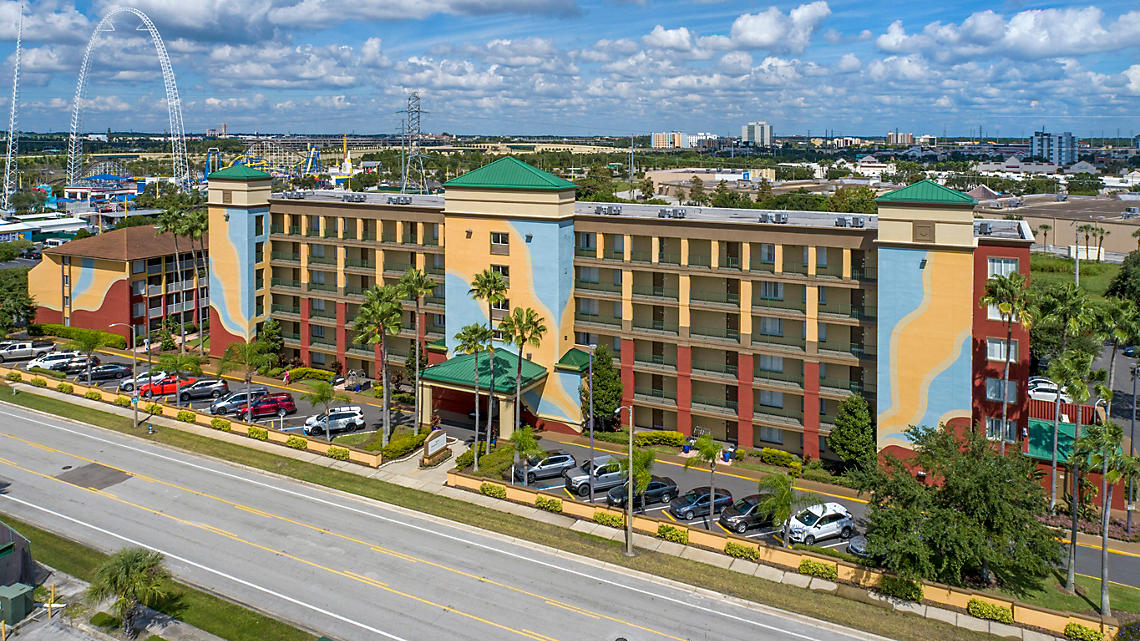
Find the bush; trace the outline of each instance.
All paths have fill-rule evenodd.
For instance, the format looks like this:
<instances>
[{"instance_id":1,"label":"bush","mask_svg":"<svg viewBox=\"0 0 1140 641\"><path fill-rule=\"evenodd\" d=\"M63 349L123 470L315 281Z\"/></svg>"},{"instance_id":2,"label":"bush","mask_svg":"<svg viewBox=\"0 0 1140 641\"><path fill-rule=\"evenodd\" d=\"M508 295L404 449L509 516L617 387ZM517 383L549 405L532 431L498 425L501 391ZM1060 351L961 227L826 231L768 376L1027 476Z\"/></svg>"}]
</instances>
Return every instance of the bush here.
<instances>
[{"instance_id":1,"label":"bush","mask_svg":"<svg viewBox=\"0 0 1140 641\"><path fill-rule=\"evenodd\" d=\"M74 391L74 386L68 383L59 383L56 388L57 391L66 394L72 394Z\"/></svg>"},{"instance_id":2,"label":"bush","mask_svg":"<svg viewBox=\"0 0 1140 641\"><path fill-rule=\"evenodd\" d=\"M730 556L752 561L759 562L760 558L759 550L755 547L737 543L732 541L726 541L724 552Z\"/></svg>"},{"instance_id":3,"label":"bush","mask_svg":"<svg viewBox=\"0 0 1140 641\"><path fill-rule=\"evenodd\" d=\"M96 612L88 621L96 627L105 630L112 631L121 627L122 623L120 619L104 612Z\"/></svg>"},{"instance_id":4,"label":"bush","mask_svg":"<svg viewBox=\"0 0 1140 641\"><path fill-rule=\"evenodd\" d=\"M428 435L428 431L422 431L417 436L410 433L400 433L396 434L391 437L387 446L382 449L382 455L385 460L401 458L422 446Z\"/></svg>"},{"instance_id":5,"label":"bush","mask_svg":"<svg viewBox=\"0 0 1140 641\"><path fill-rule=\"evenodd\" d=\"M179 410L175 418L179 421L189 423L195 423L197 419L197 415L193 411L187 410Z\"/></svg>"},{"instance_id":6,"label":"bush","mask_svg":"<svg viewBox=\"0 0 1140 641\"><path fill-rule=\"evenodd\" d=\"M308 440L302 437L296 436L289 436L284 444L288 447L299 450L307 450L308 444Z\"/></svg>"},{"instance_id":7,"label":"bush","mask_svg":"<svg viewBox=\"0 0 1140 641\"><path fill-rule=\"evenodd\" d=\"M913 580L887 575L883 575L880 581L878 588L881 593L885 595L908 601L919 602L923 599L923 590L921 585L917 582Z\"/></svg>"},{"instance_id":8,"label":"bush","mask_svg":"<svg viewBox=\"0 0 1140 641\"><path fill-rule=\"evenodd\" d=\"M272 378L281 379L284 372L286 368L280 367L272 367L265 370L265 371L262 375Z\"/></svg>"},{"instance_id":9,"label":"bush","mask_svg":"<svg viewBox=\"0 0 1140 641\"><path fill-rule=\"evenodd\" d=\"M29 327L29 335L51 336L69 339L78 339L81 335L96 334L100 336L106 346L114 348L123 349L127 348L127 340L123 337L109 332L54 324L42 324Z\"/></svg>"},{"instance_id":10,"label":"bush","mask_svg":"<svg viewBox=\"0 0 1140 641\"><path fill-rule=\"evenodd\" d=\"M100 401L104 399L101 392L94 390L88 390L84 395L84 397L90 400Z\"/></svg>"},{"instance_id":11,"label":"bush","mask_svg":"<svg viewBox=\"0 0 1140 641\"><path fill-rule=\"evenodd\" d=\"M132 403L131 399L124 397L116 397L113 402L114 406L126 408L132 407Z\"/></svg>"},{"instance_id":12,"label":"bush","mask_svg":"<svg viewBox=\"0 0 1140 641\"><path fill-rule=\"evenodd\" d=\"M473 465L475 449L473 446L456 458L456 464L460 469L464 469ZM487 454L487 443L481 440L478 445L479 454L481 458Z\"/></svg>"},{"instance_id":13,"label":"bush","mask_svg":"<svg viewBox=\"0 0 1140 641\"><path fill-rule=\"evenodd\" d=\"M624 518L620 515L612 514L608 512L600 511L595 511L593 518L594 522L606 526L616 528L620 528L624 527Z\"/></svg>"},{"instance_id":14,"label":"bush","mask_svg":"<svg viewBox=\"0 0 1140 641\"><path fill-rule=\"evenodd\" d=\"M231 421L218 417L213 417L210 422L210 427L216 430L229 432L231 428Z\"/></svg>"},{"instance_id":15,"label":"bush","mask_svg":"<svg viewBox=\"0 0 1140 641\"><path fill-rule=\"evenodd\" d=\"M681 447L684 440L684 436L681 432L673 430L646 430L635 433L635 446L642 447L656 445L662 445L676 447Z\"/></svg>"},{"instance_id":16,"label":"bush","mask_svg":"<svg viewBox=\"0 0 1140 641\"><path fill-rule=\"evenodd\" d=\"M594 436L595 439L600 441L621 444L628 444L628 431L624 430L613 431L613 432L595 429Z\"/></svg>"},{"instance_id":17,"label":"bush","mask_svg":"<svg viewBox=\"0 0 1140 641\"><path fill-rule=\"evenodd\" d=\"M798 468L802 466L802 462L799 456L785 451L773 448L764 448L759 452L759 457L763 463L776 466L790 468Z\"/></svg>"},{"instance_id":18,"label":"bush","mask_svg":"<svg viewBox=\"0 0 1140 641\"><path fill-rule=\"evenodd\" d=\"M835 479L827 470L819 468L812 468L803 469L801 476L802 478L822 483L834 483Z\"/></svg>"},{"instance_id":19,"label":"bush","mask_svg":"<svg viewBox=\"0 0 1140 641\"><path fill-rule=\"evenodd\" d=\"M480 486L480 493L487 496L500 499L506 499L507 495L505 487L495 484L487 482L483 482Z\"/></svg>"},{"instance_id":20,"label":"bush","mask_svg":"<svg viewBox=\"0 0 1140 641\"><path fill-rule=\"evenodd\" d=\"M145 408L146 412L152 415L163 415L164 409L162 405L157 403L149 403Z\"/></svg>"},{"instance_id":21,"label":"bush","mask_svg":"<svg viewBox=\"0 0 1140 641\"><path fill-rule=\"evenodd\" d=\"M254 439L264 441L268 441L268 430L264 428L254 427L250 427L248 430L248 436Z\"/></svg>"},{"instance_id":22,"label":"bush","mask_svg":"<svg viewBox=\"0 0 1140 641\"><path fill-rule=\"evenodd\" d=\"M1013 623L1013 616L1011 608L998 605L976 598L971 598L967 605L967 611L970 615L980 619L986 619L1008 624Z\"/></svg>"},{"instance_id":23,"label":"bush","mask_svg":"<svg viewBox=\"0 0 1140 641\"><path fill-rule=\"evenodd\" d=\"M333 446L330 446L326 454L332 459L340 461L349 461L349 450L345 448Z\"/></svg>"},{"instance_id":24,"label":"bush","mask_svg":"<svg viewBox=\"0 0 1140 641\"><path fill-rule=\"evenodd\" d=\"M32 386L42 388L46 387L47 384L45 379L37 377L34 377L29 381Z\"/></svg>"},{"instance_id":25,"label":"bush","mask_svg":"<svg viewBox=\"0 0 1140 641\"><path fill-rule=\"evenodd\" d=\"M562 503L560 499L552 497L545 497L538 494L535 499L535 506L539 509L560 514L563 510Z\"/></svg>"},{"instance_id":26,"label":"bush","mask_svg":"<svg viewBox=\"0 0 1140 641\"><path fill-rule=\"evenodd\" d=\"M305 380L323 380L327 381L334 378L335 374L328 370L306 367L298 367L289 370L290 382L297 382Z\"/></svg>"},{"instance_id":27,"label":"bush","mask_svg":"<svg viewBox=\"0 0 1140 641\"><path fill-rule=\"evenodd\" d=\"M676 543L684 544L688 543L688 530L663 523L658 525L657 537Z\"/></svg>"},{"instance_id":28,"label":"bush","mask_svg":"<svg viewBox=\"0 0 1140 641\"><path fill-rule=\"evenodd\" d=\"M391 402L409 405L414 405L415 401L415 395L410 393L402 392L393 392L391 395Z\"/></svg>"},{"instance_id":29,"label":"bush","mask_svg":"<svg viewBox=\"0 0 1140 641\"><path fill-rule=\"evenodd\" d=\"M9 381L18 381L22 380L22 376L20 372L13 371L6 374L6 379Z\"/></svg>"},{"instance_id":30,"label":"bush","mask_svg":"<svg viewBox=\"0 0 1140 641\"><path fill-rule=\"evenodd\" d=\"M733 451L732 458L737 461L743 461L746 455L743 449L738 448Z\"/></svg>"},{"instance_id":31,"label":"bush","mask_svg":"<svg viewBox=\"0 0 1140 641\"><path fill-rule=\"evenodd\" d=\"M62 379L66 377L65 373L60 371L38 367L33 367L28 369L29 372L32 372L58 379Z\"/></svg>"},{"instance_id":32,"label":"bush","mask_svg":"<svg viewBox=\"0 0 1140 641\"><path fill-rule=\"evenodd\" d=\"M1104 637L1103 633L1092 628L1073 622L1069 622L1065 628L1065 636L1076 641L1103 641Z\"/></svg>"},{"instance_id":33,"label":"bush","mask_svg":"<svg viewBox=\"0 0 1140 641\"><path fill-rule=\"evenodd\" d=\"M802 558L798 569L799 573L828 580L836 580L838 577L837 566L828 563L807 558Z\"/></svg>"}]
</instances>

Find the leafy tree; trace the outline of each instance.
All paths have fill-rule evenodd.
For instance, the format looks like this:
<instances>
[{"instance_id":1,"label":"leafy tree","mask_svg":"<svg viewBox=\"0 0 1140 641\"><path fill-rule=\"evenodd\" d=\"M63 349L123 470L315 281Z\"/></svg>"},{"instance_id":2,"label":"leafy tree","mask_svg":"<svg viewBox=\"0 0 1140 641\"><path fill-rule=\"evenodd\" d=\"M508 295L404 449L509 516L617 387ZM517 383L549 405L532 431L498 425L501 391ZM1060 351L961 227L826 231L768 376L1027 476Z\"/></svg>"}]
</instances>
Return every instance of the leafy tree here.
<instances>
[{"instance_id":1,"label":"leafy tree","mask_svg":"<svg viewBox=\"0 0 1140 641\"><path fill-rule=\"evenodd\" d=\"M1137 251L1140 251L1140 229L1136 229L1138 230L1133 231L1131 235L1132 237L1137 239Z\"/></svg>"},{"instance_id":2,"label":"leafy tree","mask_svg":"<svg viewBox=\"0 0 1140 641\"><path fill-rule=\"evenodd\" d=\"M192 354L163 354L157 359L159 368L174 375L176 379L175 393L176 405L181 406L181 390L182 374L196 377L202 375L202 358Z\"/></svg>"},{"instance_id":3,"label":"leafy tree","mask_svg":"<svg viewBox=\"0 0 1140 641\"><path fill-rule=\"evenodd\" d=\"M87 599L94 604L110 598L116 599L111 610L122 622L124 633L133 638L137 634L134 628L139 606L154 606L168 597L166 586L170 575L164 567L162 554L139 548L126 548L118 551L97 568L87 592Z\"/></svg>"},{"instance_id":4,"label":"leafy tree","mask_svg":"<svg viewBox=\"0 0 1140 641\"><path fill-rule=\"evenodd\" d=\"M107 339L104 333L96 331L85 331L77 333L67 344L66 348L74 351L78 351L84 354L87 360L86 365L86 381L91 383L91 370L92 360L95 352L107 345Z\"/></svg>"},{"instance_id":5,"label":"leafy tree","mask_svg":"<svg viewBox=\"0 0 1140 641\"><path fill-rule=\"evenodd\" d=\"M686 459L684 466L687 469L697 463L707 465L710 472L710 480L709 523L713 521L715 502L715 470L723 448L706 432L697 438L693 445L693 456ZM631 424L630 429L634 429Z\"/></svg>"},{"instance_id":6,"label":"leafy tree","mask_svg":"<svg viewBox=\"0 0 1140 641\"><path fill-rule=\"evenodd\" d=\"M415 417L413 423L413 433L418 435L420 416L420 403L421 393L419 381L421 369L418 365L421 353L425 351L420 336L421 313L420 312L424 297L432 293L437 285L424 271L417 269L409 269L401 278L397 286L402 297L415 299L415 337L413 341L414 345L415 364Z\"/></svg>"},{"instance_id":7,"label":"leafy tree","mask_svg":"<svg viewBox=\"0 0 1140 641\"><path fill-rule=\"evenodd\" d=\"M1027 280L1024 275L1017 271L1004 276L994 276L985 282L985 292L978 303L984 308L991 306L996 307L1006 327L1006 346L1011 345L1013 326L1015 322L1023 326L1030 326L1032 319L1032 313L1029 295L1026 288ZM1000 450L1004 455L1006 442L1005 427L1007 420L1009 399L1005 398L1005 391L1008 386L1012 354L1007 354L1004 360L1001 425L999 430Z\"/></svg>"},{"instance_id":8,"label":"leafy tree","mask_svg":"<svg viewBox=\"0 0 1140 641\"><path fill-rule=\"evenodd\" d=\"M326 416L325 431L326 439L331 442L331 434L327 417L329 413L330 405L335 402L346 402L350 400L347 395L336 391L330 383L326 381L312 381L308 383L312 391L306 392L301 394L301 399L306 401L316 406L323 406L325 418Z\"/></svg>"},{"instance_id":9,"label":"leafy tree","mask_svg":"<svg viewBox=\"0 0 1140 641\"><path fill-rule=\"evenodd\" d=\"M1129 300L1140 301L1140 250L1128 253L1120 269L1112 279L1106 291L1106 295ZM1140 244L1140 235L1137 235L1139 246Z\"/></svg>"},{"instance_id":10,"label":"leafy tree","mask_svg":"<svg viewBox=\"0 0 1140 641\"><path fill-rule=\"evenodd\" d=\"M789 547L788 527L791 517L800 509L815 503L815 498L811 495L798 493L794 487L793 479L788 475L780 473L767 476L760 480L758 487L761 498L757 508L760 512L769 516L774 524L778 524L782 531L782 547Z\"/></svg>"},{"instance_id":11,"label":"leafy tree","mask_svg":"<svg viewBox=\"0 0 1140 641\"><path fill-rule=\"evenodd\" d=\"M876 196L875 192L866 186L847 186L838 188L827 203L829 211L870 214L877 214L877 205L874 200Z\"/></svg>"},{"instance_id":12,"label":"leafy tree","mask_svg":"<svg viewBox=\"0 0 1140 641\"><path fill-rule=\"evenodd\" d=\"M1076 195L1097 195L1104 187L1104 183L1099 177L1086 173L1079 173L1068 177L1066 184L1068 193Z\"/></svg>"},{"instance_id":13,"label":"leafy tree","mask_svg":"<svg viewBox=\"0 0 1140 641\"><path fill-rule=\"evenodd\" d=\"M827 439L828 447L845 463L860 466L874 465L876 454L876 442L873 424L868 403L862 395L854 394L841 401L834 423L834 427Z\"/></svg>"},{"instance_id":14,"label":"leafy tree","mask_svg":"<svg viewBox=\"0 0 1140 641\"><path fill-rule=\"evenodd\" d=\"M240 368L244 370L243 378L247 400L249 397L249 390L253 373L264 367L272 366L276 361L276 354L271 351L271 344L260 337L248 342L241 341L230 344L225 350L217 366L219 376Z\"/></svg>"},{"instance_id":15,"label":"leafy tree","mask_svg":"<svg viewBox=\"0 0 1140 641\"><path fill-rule=\"evenodd\" d=\"M515 307L512 312L500 322L503 340L514 344L517 350L517 366L515 378L516 385L514 428L516 432L520 428L521 406L521 373L524 348L528 345L536 348L540 346L547 329L544 318L531 308Z\"/></svg>"},{"instance_id":16,"label":"leafy tree","mask_svg":"<svg viewBox=\"0 0 1140 641\"><path fill-rule=\"evenodd\" d=\"M489 328L493 327L493 312L494 306L505 301L509 285L502 273L486 269L474 276L468 295L478 300L485 301L487 306L487 319ZM493 420L495 413L495 406L494 395L492 391L488 404L489 409L486 421L486 432L488 440L494 432ZM489 390L495 390L495 375L494 360L492 355ZM492 352L494 348L493 340L488 344Z\"/></svg>"},{"instance_id":17,"label":"leafy tree","mask_svg":"<svg viewBox=\"0 0 1140 641\"><path fill-rule=\"evenodd\" d=\"M20 239L9 242L0 243L0 262L7 262L13 260L19 256L29 248L33 246L31 242L23 239Z\"/></svg>"},{"instance_id":18,"label":"leafy tree","mask_svg":"<svg viewBox=\"0 0 1140 641\"><path fill-rule=\"evenodd\" d=\"M479 407L480 403L479 392L479 369L480 353L491 350L493 333L491 329L481 324L471 324L463 327L454 337L458 342L457 351L468 354L475 354L473 371L474 377L475 412L474 421L473 470L477 472L479 468L478 459L480 443L479 436ZM489 404L493 402L493 389L489 395Z\"/></svg>"},{"instance_id":19,"label":"leafy tree","mask_svg":"<svg viewBox=\"0 0 1140 641\"><path fill-rule=\"evenodd\" d=\"M710 199L704 188L703 182L699 177L695 176L690 180L689 195L689 202L698 205L705 205L709 203Z\"/></svg>"},{"instance_id":20,"label":"leafy tree","mask_svg":"<svg viewBox=\"0 0 1140 641\"><path fill-rule=\"evenodd\" d=\"M523 484L527 485L527 473L530 460L543 454L543 450L539 446L537 438L535 437L531 426L526 426L520 429L516 429L512 434L509 441L514 452L514 466L517 466L520 460L523 462ZM512 478L514 470L512 468Z\"/></svg>"},{"instance_id":21,"label":"leafy tree","mask_svg":"<svg viewBox=\"0 0 1140 641\"><path fill-rule=\"evenodd\" d=\"M762 206L764 209L779 210L824 211L828 210L828 197L820 194L811 193L802 188L798 190L773 196L765 200Z\"/></svg>"},{"instance_id":22,"label":"leafy tree","mask_svg":"<svg viewBox=\"0 0 1140 641\"><path fill-rule=\"evenodd\" d=\"M593 413L596 425L600 422L603 427L614 423L614 415L621 402L623 390L620 373L614 366L612 356L608 348L603 345L599 345L594 349L593 362ZM584 416L588 416L590 395L589 384L589 378L584 378L580 390L581 403Z\"/></svg>"},{"instance_id":23,"label":"leafy tree","mask_svg":"<svg viewBox=\"0 0 1140 641\"><path fill-rule=\"evenodd\" d=\"M117 222L114 227L115 230L131 227L153 225L157 222L153 216L133 215L123 217Z\"/></svg>"},{"instance_id":24,"label":"leafy tree","mask_svg":"<svg viewBox=\"0 0 1140 641\"><path fill-rule=\"evenodd\" d=\"M763 204L773 196L773 190L771 184L766 178L762 178L759 182L755 201L758 206Z\"/></svg>"},{"instance_id":25,"label":"leafy tree","mask_svg":"<svg viewBox=\"0 0 1140 641\"><path fill-rule=\"evenodd\" d=\"M32 190L28 191L19 191L11 196L10 203L13 209L18 213L27 213L40 211L43 207L47 199L47 194L37 190Z\"/></svg>"},{"instance_id":26,"label":"leafy tree","mask_svg":"<svg viewBox=\"0 0 1140 641\"><path fill-rule=\"evenodd\" d=\"M257 340L265 344L265 351L273 356L273 362L270 367L278 362L283 349L283 341L279 322L271 318L263 322L257 332Z\"/></svg>"},{"instance_id":27,"label":"leafy tree","mask_svg":"<svg viewBox=\"0 0 1140 641\"><path fill-rule=\"evenodd\" d=\"M1042 233L1043 240L1042 244L1048 247L1048 232L1053 228L1050 224L1043 223L1038 226L1037 232Z\"/></svg>"},{"instance_id":28,"label":"leafy tree","mask_svg":"<svg viewBox=\"0 0 1140 641\"><path fill-rule=\"evenodd\" d=\"M165 211L158 217L156 228L156 235L171 234L173 238L174 251L176 267L175 278L178 289L177 295L180 308L185 296L182 284L181 256L179 250L179 237L185 234L186 226L182 214L184 210L180 201L171 198L163 203L166 207ZM184 314L181 310L178 314L179 332L179 353L185 353L185 333Z\"/></svg>"},{"instance_id":29,"label":"leafy tree","mask_svg":"<svg viewBox=\"0 0 1140 641\"><path fill-rule=\"evenodd\" d=\"M377 285L365 292L364 301L360 307L353 328L357 335L357 343L381 346L381 354L378 366L382 382L383 405L382 432L382 448L387 446L391 423L390 412L390 385L387 353L388 337L397 335L402 329L402 310L400 293L395 285Z\"/></svg>"},{"instance_id":30,"label":"leafy tree","mask_svg":"<svg viewBox=\"0 0 1140 641\"><path fill-rule=\"evenodd\" d=\"M75 232L74 240L88 238L92 236L92 234L87 228L82 228Z\"/></svg>"},{"instance_id":31,"label":"leafy tree","mask_svg":"<svg viewBox=\"0 0 1140 641\"><path fill-rule=\"evenodd\" d=\"M867 533L869 555L882 559L886 568L906 578L933 580L957 586L992 575L1009 591L1020 594L1037 587L1060 557L1060 546L1050 529L1039 520L1048 514L1047 498L1034 477L1035 463L1018 452L1005 456L1000 455L983 435L971 430L934 429L918 426L907 431L916 455L905 463L890 455L883 466L868 467L853 475L861 491L870 493ZM917 480L911 468L922 469L932 481L928 484Z\"/></svg>"},{"instance_id":32,"label":"leafy tree","mask_svg":"<svg viewBox=\"0 0 1140 641\"><path fill-rule=\"evenodd\" d=\"M186 204L186 209L183 215L183 231L188 238L190 245L195 287L194 303L195 321L198 326L199 344L199 354L204 357L206 337L202 315L201 298L198 294L201 290L200 282L208 265L205 244L208 233L208 211L204 208L191 209L192 205ZM199 261L204 266L199 268Z\"/></svg>"}]
</instances>

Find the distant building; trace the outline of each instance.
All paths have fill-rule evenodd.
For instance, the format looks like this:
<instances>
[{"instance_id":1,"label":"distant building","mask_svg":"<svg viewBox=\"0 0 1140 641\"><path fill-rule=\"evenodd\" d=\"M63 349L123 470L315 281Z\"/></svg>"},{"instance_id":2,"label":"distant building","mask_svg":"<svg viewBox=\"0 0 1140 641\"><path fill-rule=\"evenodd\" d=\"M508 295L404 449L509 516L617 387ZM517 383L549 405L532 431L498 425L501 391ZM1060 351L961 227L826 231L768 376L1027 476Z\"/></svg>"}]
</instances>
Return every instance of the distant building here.
<instances>
[{"instance_id":1,"label":"distant building","mask_svg":"<svg viewBox=\"0 0 1140 641\"><path fill-rule=\"evenodd\" d=\"M1056 164L1022 161L1018 157L1010 155L1004 161L994 162L985 162L977 163L974 167L974 171L985 173L992 172L1018 174L1055 174L1058 168Z\"/></svg>"},{"instance_id":2,"label":"distant building","mask_svg":"<svg viewBox=\"0 0 1140 641\"><path fill-rule=\"evenodd\" d=\"M914 142L919 145L926 146L933 146L937 144L937 136L929 134L924 134L919 136L915 137Z\"/></svg>"},{"instance_id":3,"label":"distant building","mask_svg":"<svg viewBox=\"0 0 1140 641\"><path fill-rule=\"evenodd\" d=\"M894 132L888 132L886 141L888 145L913 145L915 140L913 133L893 131Z\"/></svg>"},{"instance_id":4,"label":"distant building","mask_svg":"<svg viewBox=\"0 0 1140 641\"><path fill-rule=\"evenodd\" d=\"M1071 174L1085 173L1095 175L1100 173L1098 168L1094 165L1085 161L1079 161L1067 167L1066 168L1066 173Z\"/></svg>"},{"instance_id":5,"label":"distant building","mask_svg":"<svg viewBox=\"0 0 1140 641\"><path fill-rule=\"evenodd\" d=\"M673 149L688 148L686 135L677 131L672 132L653 132L651 140L652 149Z\"/></svg>"},{"instance_id":6,"label":"distant building","mask_svg":"<svg viewBox=\"0 0 1140 641\"><path fill-rule=\"evenodd\" d=\"M742 144L764 147L770 147L772 143L772 130L771 125L764 121L754 121L742 126L741 140Z\"/></svg>"},{"instance_id":7,"label":"distant building","mask_svg":"<svg viewBox=\"0 0 1140 641\"><path fill-rule=\"evenodd\" d=\"M708 146L718 140L718 136L711 133L704 132L690 135L686 134L685 137L685 148L699 148Z\"/></svg>"},{"instance_id":8,"label":"distant building","mask_svg":"<svg viewBox=\"0 0 1140 641\"><path fill-rule=\"evenodd\" d=\"M1036 131L1031 139L1030 156L1045 158L1050 164L1059 165L1067 165L1077 161L1077 145L1075 137L1069 131L1058 134L1052 134L1042 131Z\"/></svg>"}]
</instances>

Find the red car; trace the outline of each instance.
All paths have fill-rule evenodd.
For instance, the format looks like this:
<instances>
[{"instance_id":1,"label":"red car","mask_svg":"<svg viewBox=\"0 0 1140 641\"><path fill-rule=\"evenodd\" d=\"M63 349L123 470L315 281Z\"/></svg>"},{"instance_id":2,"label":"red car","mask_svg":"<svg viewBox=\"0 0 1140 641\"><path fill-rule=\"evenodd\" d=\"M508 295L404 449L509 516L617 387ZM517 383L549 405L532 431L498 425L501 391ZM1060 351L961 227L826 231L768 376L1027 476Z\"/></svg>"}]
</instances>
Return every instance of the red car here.
<instances>
[{"instance_id":1,"label":"red car","mask_svg":"<svg viewBox=\"0 0 1140 641\"><path fill-rule=\"evenodd\" d=\"M297 408L291 395L286 393L269 395L256 399L251 405L244 405L236 409L235 414L239 420L259 419L274 416L281 417L297 413Z\"/></svg>"},{"instance_id":2,"label":"red car","mask_svg":"<svg viewBox=\"0 0 1140 641\"><path fill-rule=\"evenodd\" d=\"M139 387L139 392L143 397L150 398L156 395L160 396L171 394L175 394L179 388L183 389L194 383L196 379L192 377L179 378L174 376L170 376L160 381L143 385Z\"/></svg>"}]
</instances>

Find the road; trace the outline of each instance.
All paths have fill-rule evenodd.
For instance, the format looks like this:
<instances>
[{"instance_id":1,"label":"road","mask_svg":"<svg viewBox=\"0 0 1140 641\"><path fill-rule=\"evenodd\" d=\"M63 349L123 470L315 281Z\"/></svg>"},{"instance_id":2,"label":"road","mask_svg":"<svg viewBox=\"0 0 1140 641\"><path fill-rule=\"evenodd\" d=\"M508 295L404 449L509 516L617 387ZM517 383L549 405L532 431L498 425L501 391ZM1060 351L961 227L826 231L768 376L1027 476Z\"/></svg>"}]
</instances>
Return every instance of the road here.
<instances>
[{"instance_id":1,"label":"road","mask_svg":"<svg viewBox=\"0 0 1140 641\"><path fill-rule=\"evenodd\" d=\"M716 639L720 641L864 639L861 633L768 608L747 605L679 585L652 580L577 557L431 517L161 447L122 435L0 404L0 481L9 484L0 498L0 510L106 551L137 545L163 552L175 576L313 630L344 641L372 639L529 639L533 641L689 639Z\"/></svg>"}]
</instances>

